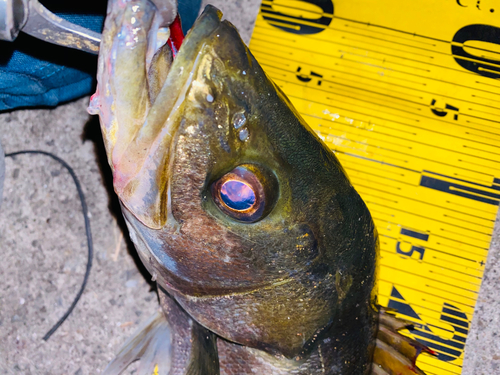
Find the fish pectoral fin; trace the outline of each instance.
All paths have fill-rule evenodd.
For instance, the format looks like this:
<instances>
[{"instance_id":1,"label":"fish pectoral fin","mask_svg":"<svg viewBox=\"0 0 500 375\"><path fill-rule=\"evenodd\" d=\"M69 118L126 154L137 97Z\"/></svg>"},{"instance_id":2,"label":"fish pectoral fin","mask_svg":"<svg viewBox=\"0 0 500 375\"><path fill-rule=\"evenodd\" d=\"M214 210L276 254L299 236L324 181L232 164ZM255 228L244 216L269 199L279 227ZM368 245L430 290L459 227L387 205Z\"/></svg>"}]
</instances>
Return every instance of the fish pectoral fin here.
<instances>
[{"instance_id":1,"label":"fish pectoral fin","mask_svg":"<svg viewBox=\"0 0 500 375\"><path fill-rule=\"evenodd\" d=\"M415 365L416 360L419 354L424 352L430 354L434 354L429 348L415 340L403 335L397 331L401 329L408 328L412 323L398 318L388 313L381 307L379 315L379 326L373 358L372 375L424 375L426 374Z\"/></svg>"},{"instance_id":2,"label":"fish pectoral fin","mask_svg":"<svg viewBox=\"0 0 500 375\"><path fill-rule=\"evenodd\" d=\"M158 311L138 327L136 331L125 343L117 355L108 365L102 375L120 375L133 361L140 360L140 364L136 374L139 375L161 375L170 373L172 353L172 334L170 326L162 311Z\"/></svg>"}]
</instances>

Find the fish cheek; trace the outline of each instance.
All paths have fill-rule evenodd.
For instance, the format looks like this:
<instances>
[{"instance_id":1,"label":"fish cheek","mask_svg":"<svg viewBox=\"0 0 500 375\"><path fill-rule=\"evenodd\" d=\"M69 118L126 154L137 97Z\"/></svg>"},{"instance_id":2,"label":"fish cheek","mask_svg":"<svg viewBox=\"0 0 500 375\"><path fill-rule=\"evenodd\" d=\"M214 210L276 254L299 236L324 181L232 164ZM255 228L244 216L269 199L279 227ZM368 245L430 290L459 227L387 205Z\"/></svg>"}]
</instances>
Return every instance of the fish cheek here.
<instances>
[{"instance_id":1,"label":"fish cheek","mask_svg":"<svg viewBox=\"0 0 500 375\"><path fill-rule=\"evenodd\" d=\"M198 279L211 294L224 294L226 288L237 290L251 288L262 281L260 274L248 254L252 245L228 229L206 211L207 202L210 198L207 188L208 171L212 170L214 161L213 154L213 122L201 111L191 108L192 112L184 117L185 121L179 130L176 139L175 155L171 169L170 196L173 217L181 225L177 235L168 239L173 259L184 258L184 262L192 268L191 278Z\"/></svg>"}]
</instances>

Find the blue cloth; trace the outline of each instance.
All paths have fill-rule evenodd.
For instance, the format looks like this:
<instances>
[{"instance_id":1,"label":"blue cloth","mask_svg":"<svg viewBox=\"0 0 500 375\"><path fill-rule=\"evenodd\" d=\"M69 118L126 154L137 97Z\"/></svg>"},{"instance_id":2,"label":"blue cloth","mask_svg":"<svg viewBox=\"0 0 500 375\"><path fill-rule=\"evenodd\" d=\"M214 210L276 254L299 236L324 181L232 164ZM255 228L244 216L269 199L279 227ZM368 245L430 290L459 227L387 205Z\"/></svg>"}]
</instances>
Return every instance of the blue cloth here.
<instances>
[{"instance_id":1,"label":"blue cloth","mask_svg":"<svg viewBox=\"0 0 500 375\"><path fill-rule=\"evenodd\" d=\"M14 42L0 41L0 111L21 107L44 106L55 106L59 104L91 93L95 87L95 78L97 66L97 56L44 42L21 32ZM101 32L106 11L106 1L88 1L72 2L57 0L47 0L43 3L47 8L66 20L97 32ZM194 22L200 9L201 0L179 0L179 11L184 32L187 32Z\"/></svg>"}]
</instances>

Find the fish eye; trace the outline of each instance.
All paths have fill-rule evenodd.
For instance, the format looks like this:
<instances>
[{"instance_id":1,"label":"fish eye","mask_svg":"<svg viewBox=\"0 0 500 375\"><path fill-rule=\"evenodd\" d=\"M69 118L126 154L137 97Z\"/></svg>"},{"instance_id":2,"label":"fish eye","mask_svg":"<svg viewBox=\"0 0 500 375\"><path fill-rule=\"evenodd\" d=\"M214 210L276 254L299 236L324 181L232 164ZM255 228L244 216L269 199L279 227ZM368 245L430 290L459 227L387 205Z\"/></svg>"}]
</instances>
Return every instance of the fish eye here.
<instances>
[{"instance_id":1,"label":"fish eye","mask_svg":"<svg viewBox=\"0 0 500 375\"><path fill-rule=\"evenodd\" d=\"M252 187L247 183L236 180L226 180L222 185L220 191L220 196L222 201L227 207L236 211L245 211L252 208L256 202L256 194Z\"/></svg>"},{"instance_id":2,"label":"fish eye","mask_svg":"<svg viewBox=\"0 0 500 375\"><path fill-rule=\"evenodd\" d=\"M262 219L269 209L273 202L275 195L270 187L276 187L275 179L267 173L263 173L259 168L253 165L243 164L230 171L211 184L211 193L216 205L223 213L236 220L244 222L254 222Z\"/></svg>"}]
</instances>

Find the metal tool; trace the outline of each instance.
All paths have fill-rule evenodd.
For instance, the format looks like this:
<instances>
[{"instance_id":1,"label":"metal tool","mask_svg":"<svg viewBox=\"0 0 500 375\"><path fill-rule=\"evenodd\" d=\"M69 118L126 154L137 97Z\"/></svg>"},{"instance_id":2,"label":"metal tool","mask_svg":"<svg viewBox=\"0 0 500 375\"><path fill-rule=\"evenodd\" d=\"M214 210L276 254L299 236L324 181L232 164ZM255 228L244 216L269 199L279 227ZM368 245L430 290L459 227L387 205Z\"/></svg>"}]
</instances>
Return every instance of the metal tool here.
<instances>
[{"instance_id":1,"label":"metal tool","mask_svg":"<svg viewBox=\"0 0 500 375\"><path fill-rule=\"evenodd\" d=\"M94 54L98 53L101 38L101 34L90 30L65 20L51 12L37 0L0 0L0 40L10 41L14 41L18 35L20 30L36 38L55 44L88 52ZM157 7L161 20L162 25L166 27L173 23L177 15L177 0L151 0L153 4Z\"/></svg>"},{"instance_id":2,"label":"metal tool","mask_svg":"<svg viewBox=\"0 0 500 375\"><path fill-rule=\"evenodd\" d=\"M84 51L95 54L98 53L101 38L101 34L95 32L65 20L51 12L46 8L37 0L0 0L0 40L11 41L15 40L21 30L22 31L39 39L55 44Z\"/></svg>"}]
</instances>

